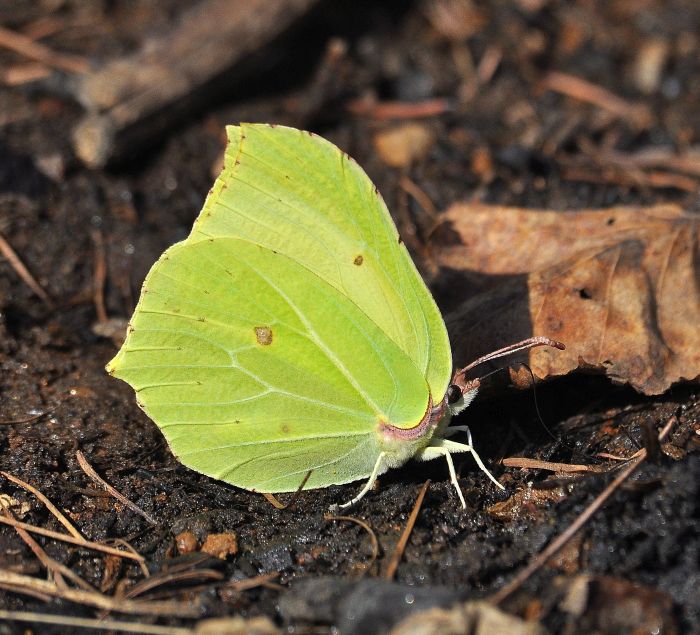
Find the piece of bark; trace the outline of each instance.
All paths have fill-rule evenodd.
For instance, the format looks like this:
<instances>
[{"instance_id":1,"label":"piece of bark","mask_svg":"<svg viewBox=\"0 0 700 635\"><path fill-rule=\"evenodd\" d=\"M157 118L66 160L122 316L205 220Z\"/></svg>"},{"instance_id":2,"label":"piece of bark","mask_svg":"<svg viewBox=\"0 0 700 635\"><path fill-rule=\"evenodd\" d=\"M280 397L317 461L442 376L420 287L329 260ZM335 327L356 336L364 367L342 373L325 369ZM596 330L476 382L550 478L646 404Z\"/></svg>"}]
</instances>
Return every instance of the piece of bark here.
<instances>
[{"instance_id":1,"label":"piece of bark","mask_svg":"<svg viewBox=\"0 0 700 635\"><path fill-rule=\"evenodd\" d=\"M318 0L204 0L184 12L172 28L147 40L136 53L109 62L99 69L81 76L74 85L73 93L88 112L72 133L75 153L90 167L99 168L128 151L132 153L221 89L222 83L241 79L233 71L240 67L241 77L251 70L250 58L261 48L271 42L311 8Z\"/></svg>"},{"instance_id":2,"label":"piece of bark","mask_svg":"<svg viewBox=\"0 0 700 635\"><path fill-rule=\"evenodd\" d=\"M463 365L482 354L531 335L545 335L566 343L566 351L543 348L530 350L528 360L536 377L543 378L564 375L578 368L604 373L616 382L627 383L644 394L660 394L676 382L700 378L700 218L671 205L648 208L622 208L560 212L461 204L452 206L443 217L446 222L435 237L433 248L436 264L444 271L451 270L452 289L459 288L459 275L464 272L467 280L476 271L495 281L491 288L470 298L447 317L456 365ZM524 383L529 383L529 375L524 373Z\"/></svg>"}]
</instances>

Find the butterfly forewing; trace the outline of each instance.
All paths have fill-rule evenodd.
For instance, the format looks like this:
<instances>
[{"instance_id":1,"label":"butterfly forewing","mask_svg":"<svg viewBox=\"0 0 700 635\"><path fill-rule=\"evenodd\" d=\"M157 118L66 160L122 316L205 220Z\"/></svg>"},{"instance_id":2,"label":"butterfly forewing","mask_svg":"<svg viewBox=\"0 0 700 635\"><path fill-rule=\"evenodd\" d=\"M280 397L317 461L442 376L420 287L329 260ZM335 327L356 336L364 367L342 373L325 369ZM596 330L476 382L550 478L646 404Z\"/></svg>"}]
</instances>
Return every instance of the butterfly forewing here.
<instances>
[{"instance_id":1,"label":"butterfly forewing","mask_svg":"<svg viewBox=\"0 0 700 635\"><path fill-rule=\"evenodd\" d=\"M438 309L402 243L384 203L364 171L351 159L332 144L315 135L289 128L247 124L228 128L230 141L226 154L225 167L206 202L189 240L199 240L214 236L241 237L284 254L312 271L344 295L408 355L427 379L434 401L442 399L450 379L451 355L446 330Z\"/></svg>"}]
</instances>

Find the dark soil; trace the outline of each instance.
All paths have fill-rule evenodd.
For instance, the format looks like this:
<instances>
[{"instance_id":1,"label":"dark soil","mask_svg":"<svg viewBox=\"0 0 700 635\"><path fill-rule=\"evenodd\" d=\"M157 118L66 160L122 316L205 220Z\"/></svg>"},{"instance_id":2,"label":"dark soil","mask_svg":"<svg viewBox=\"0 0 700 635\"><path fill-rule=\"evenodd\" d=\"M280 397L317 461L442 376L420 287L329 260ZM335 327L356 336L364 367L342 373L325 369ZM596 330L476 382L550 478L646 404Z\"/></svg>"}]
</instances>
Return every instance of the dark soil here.
<instances>
[{"instance_id":1,"label":"dark soil","mask_svg":"<svg viewBox=\"0 0 700 635\"><path fill-rule=\"evenodd\" d=\"M691 0L566 2L525 0L480 3L473 33L451 42L426 19L426 3L323 2L287 37L285 58L237 85L179 127L105 171L89 171L73 156L69 132L81 116L81 107L45 84L0 87L0 232L57 305L51 309L34 294L5 259L0 258L0 420L7 423L51 411L35 421L0 426L0 467L38 488L93 541L124 537L144 556L153 574L172 566L178 557L175 536L190 530L201 542L211 533L235 533L240 552L227 560L201 559L187 566L220 571L227 581L278 571L277 584L244 591L224 590L204 580L163 587L144 597L171 598L197 607L201 617L265 615L297 632L318 632L351 621L341 600L358 586L342 586L385 570L423 481L432 480L395 579L435 598L421 607L493 594L581 512L614 476L590 473L563 481L544 472L501 468L496 461L506 455L570 463L599 463L598 452L629 456L672 417L678 418L665 446L598 512L569 546L501 606L510 613L540 621L553 632L649 632L649 612L659 608L663 633L700 632L700 494L700 400L697 385L683 385L657 398L644 398L595 376L578 374L541 387L536 394L551 437L538 420L531 395L500 388L467 410L458 423L470 423L476 446L508 490L499 493L465 456L456 460L469 509L461 510L442 463L410 465L381 477L379 487L351 511L370 525L381 543L378 564L364 572L372 551L368 534L356 524L324 519L329 507L354 495L358 484L304 492L293 507L278 511L264 498L207 478L177 464L157 427L140 411L128 386L105 375L104 364L115 354L115 343L95 332L94 281L102 241L108 271L103 296L109 318L129 318L147 270L167 246L186 236L212 182L225 124L241 121L277 122L310 129L332 140L357 159L375 181L404 234L412 234L416 258L425 265L425 211L398 186L402 175L412 179L440 211L455 201L472 200L521 206L566 209L675 202L690 210L700 209L698 190L614 178L598 156L610 148L624 154L655 147L686 148L700 142L700 6ZM0 24L18 30L47 14L68 24L86 22L91 26L61 29L43 41L54 49L103 60L134 49L147 32L181 9L182 2L1 2ZM388 123L348 113L347 101L366 95L408 103L440 97L450 98L449 111L424 119L438 140L424 159L404 171L386 167L378 157L371 138ZM582 77L652 111L652 123L646 127L541 87L542 79L551 69ZM138 567L126 564L110 579L105 557L39 537L47 553L108 594L143 578ZM334 78L311 108L303 103L330 36L345 38L349 50ZM13 529L0 529L0 567L46 579L40 563ZM45 601L0 588L0 608L95 617L96 610L61 600ZM635 82L634 67L643 48L652 40L666 43L667 55L656 84L645 93ZM120 492L159 521L155 527L98 490L76 462L77 449ZM568 584L581 573L597 576L598 594L575 621L560 604ZM0 491L31 505L22 521L60 531L55 518L30 494L5 480ZM497 517L488 507L527 487L560 494ZM476 67L490 50L502 55L495 72L478 87L462 80L465 60ZM380 630L402 613L401 602L377 582L364 583L368 593L387 597ZM616 615L604 598L645 598L637 615ZM299 602L320 593L305 581L323 576L328 599L320 611ZM454 307L470 290L444 287L439 302ZM26 61L15 53L0 49L0 68ZM4 623L0 633L25 632L19 623ZM193 620L159 619L161 624L192 625ZM35 632L64 632L44 626Z\"/></svg>"}]
</instances>

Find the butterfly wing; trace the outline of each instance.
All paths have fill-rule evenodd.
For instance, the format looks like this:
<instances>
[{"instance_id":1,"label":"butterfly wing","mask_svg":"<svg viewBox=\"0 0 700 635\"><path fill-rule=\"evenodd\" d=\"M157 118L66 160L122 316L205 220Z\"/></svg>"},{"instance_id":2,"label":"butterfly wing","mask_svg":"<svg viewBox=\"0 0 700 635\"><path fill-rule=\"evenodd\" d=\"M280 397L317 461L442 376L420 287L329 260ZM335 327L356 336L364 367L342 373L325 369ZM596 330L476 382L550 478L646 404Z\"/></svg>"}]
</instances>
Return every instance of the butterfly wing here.
<instances>
[{"instance_id":1,"label":"butterfly wing","mask_svg":"<svg viewBox=\"0 0 700 635\"><path fill-rule=\"evenodd\" d=\"M229 144L226 151L224 170L214 185L188 240L200 240L212 237L240 237L286 255L307 268L347 297L402 350L410 357L426 378L434 403L439 402L444 395L451 376L451 353L446 329L438 308L415 267L377 190L357 163L329 142L315 135L290 128L260 124L245 124L239 127L228 126Z\"/></svg>"},{"instance_id":2,"label":"butterfly wing","mask_svg":"<svg viewBox=\"0 0 700 635\"><path fill-rule=\"evenodd\" d=\"M347 482L369 476L379 453L376 428L384 421L400 427L412 427L424 417L429 398L427 381L412 359L348 297L295 259L245 239L219 237L178 244L167 250L148 275L123 348L107 367L110 372L135 387L140 405L162 429L174 453L185 465L208 475L248 489L279 492L296 490L308 470L313 470L306 486L312 488Z\"/></svg>"}]
</instances>

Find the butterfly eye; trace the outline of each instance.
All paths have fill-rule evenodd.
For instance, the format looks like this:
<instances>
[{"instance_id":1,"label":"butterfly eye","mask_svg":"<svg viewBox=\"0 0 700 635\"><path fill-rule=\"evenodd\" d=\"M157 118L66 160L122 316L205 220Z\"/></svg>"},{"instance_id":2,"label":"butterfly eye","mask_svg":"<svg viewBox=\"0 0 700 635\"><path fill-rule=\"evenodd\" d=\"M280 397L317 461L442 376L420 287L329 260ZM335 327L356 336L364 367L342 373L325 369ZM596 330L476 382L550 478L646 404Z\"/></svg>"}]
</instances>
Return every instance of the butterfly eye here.
<instances>
[{"instance_id":1,"label":"butterfly eye","mask_svg":"<svg viewBox=\"0 0 700 635\"><path fill-rule=\"evenodd\" d=\"M457 385L451 384L448 388L447 393L447 397L448 403L453 404L460 400L462 396L462 391Z\"/></svg>"}]
</instances>

